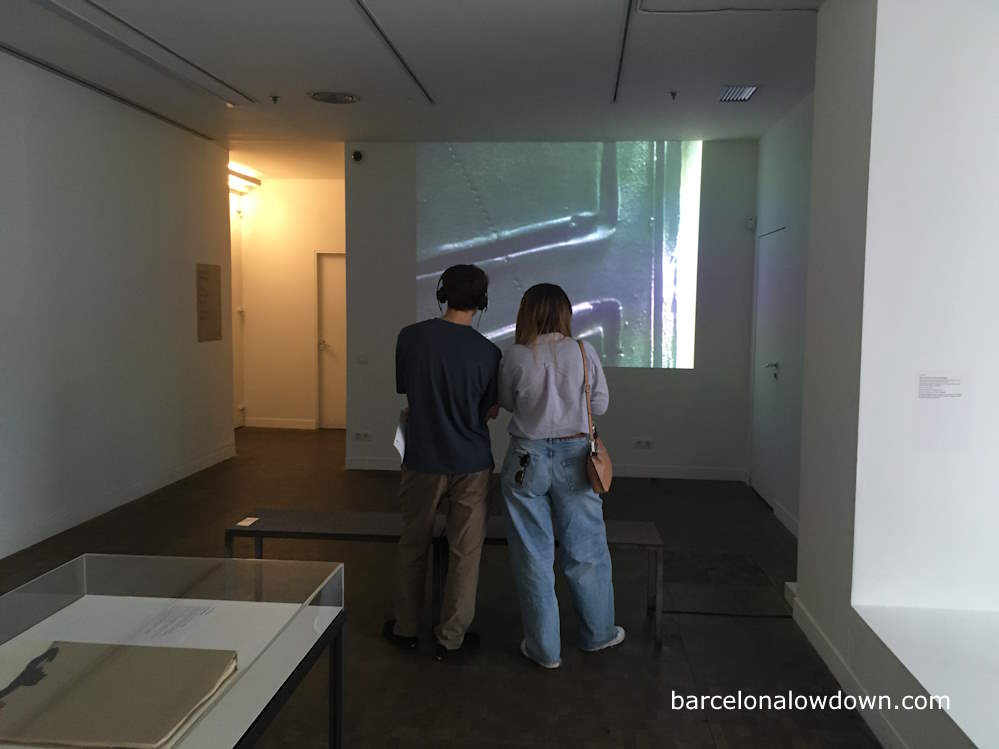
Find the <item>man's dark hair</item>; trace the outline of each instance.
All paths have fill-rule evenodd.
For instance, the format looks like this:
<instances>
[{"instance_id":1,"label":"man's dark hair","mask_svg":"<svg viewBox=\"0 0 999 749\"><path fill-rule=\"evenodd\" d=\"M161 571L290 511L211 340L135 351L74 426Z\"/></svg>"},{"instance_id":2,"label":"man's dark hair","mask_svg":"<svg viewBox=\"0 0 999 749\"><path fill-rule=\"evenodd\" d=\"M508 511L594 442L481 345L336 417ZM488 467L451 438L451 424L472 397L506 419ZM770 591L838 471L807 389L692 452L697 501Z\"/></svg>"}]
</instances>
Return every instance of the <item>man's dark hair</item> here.
<instances>
[{"instance_id":1,"label":"man's dark hair","mask_svg":"<svg viewBox=\"0 0 999 749\"><path fill-rule=\"evenodd\" d=\"M449 308L457 310L484 310L488 303L488 275L475 265L462 264L449 267L442 275L439 282L437 292L437 301L442 304L446 303Z\"/></svg>"}]
</instances>

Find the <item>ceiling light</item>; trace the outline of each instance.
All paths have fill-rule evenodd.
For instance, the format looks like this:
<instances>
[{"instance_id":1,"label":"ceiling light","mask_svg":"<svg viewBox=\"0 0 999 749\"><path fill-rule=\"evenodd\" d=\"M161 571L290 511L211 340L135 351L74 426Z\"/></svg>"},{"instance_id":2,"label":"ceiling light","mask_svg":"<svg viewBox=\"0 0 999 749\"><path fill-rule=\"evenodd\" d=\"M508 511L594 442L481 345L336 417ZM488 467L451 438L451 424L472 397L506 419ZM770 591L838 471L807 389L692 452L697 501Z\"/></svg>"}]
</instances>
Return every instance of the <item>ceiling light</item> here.
<instances>
[{"instance_id":1,"label":"ceiling light","mask_svg":"<svg viewBox=\"0 0 999 749\"><path fill-rule=\"evenodd\" d=\"M719 101L724 102L744 102L749 101L759 88L755 85L731 85L725 86L721 89Z\"/></svg>"},{"instance_id":2,"label":"ceiling light","mask_svg":"<svg viewBox=\"0 0 999 749\"><path fill-rule=\"evenodd\" d=\"M354 94L342 92L320 91L310 91L307 95L314 100L319 102L331 104L350 104L357 103L361 98Z\"/></svg>"},{"instance_id":3,"label":"ceiling light","mask_svg":"<svg viewBox=\"0 0 999 749\"><path fill-rule=\"evenodd\" d=\"M228 184L229 190L241 195L245 194L258 187L262 184L259 173L252 169L236 162L229 162L228 167Z\"/></svg>"}]
</instances>

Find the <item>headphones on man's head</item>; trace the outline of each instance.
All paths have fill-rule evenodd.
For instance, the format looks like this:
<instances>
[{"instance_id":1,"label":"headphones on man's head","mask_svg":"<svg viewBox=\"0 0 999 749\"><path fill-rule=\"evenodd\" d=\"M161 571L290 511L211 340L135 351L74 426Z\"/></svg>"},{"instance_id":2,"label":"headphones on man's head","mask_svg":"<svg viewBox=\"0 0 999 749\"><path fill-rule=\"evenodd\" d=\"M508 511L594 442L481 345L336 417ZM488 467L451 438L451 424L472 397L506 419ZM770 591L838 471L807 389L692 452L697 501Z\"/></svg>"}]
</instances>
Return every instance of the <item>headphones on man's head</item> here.
<instances>
[{"instance_id":1,"label":"headphones on man's head","mask_svg":"<svg viewBox=\"0 0 999 749\"><path fill-rule=\"evenodd\" d=\"M447 271L445 271L439 278L436 291L436 299L441 306L447 302L447 296L443 286L444 281Z\"/></svg>"},{"instance_id":2,"label":"headphones on man's head","mask_svg":"<svg viewBox=\"0 0 999 749\"><path fill-rule=\"evenodd\" d=\"M446 279L453 269L458 265L451 268L446 269L439 279L436 292L436 298L439 305L445 305L448 301L445 286ZM480 311L484 311L488 305L488 292L486 289L476 304L476 308Z\"/></svg>"}]
</instances>

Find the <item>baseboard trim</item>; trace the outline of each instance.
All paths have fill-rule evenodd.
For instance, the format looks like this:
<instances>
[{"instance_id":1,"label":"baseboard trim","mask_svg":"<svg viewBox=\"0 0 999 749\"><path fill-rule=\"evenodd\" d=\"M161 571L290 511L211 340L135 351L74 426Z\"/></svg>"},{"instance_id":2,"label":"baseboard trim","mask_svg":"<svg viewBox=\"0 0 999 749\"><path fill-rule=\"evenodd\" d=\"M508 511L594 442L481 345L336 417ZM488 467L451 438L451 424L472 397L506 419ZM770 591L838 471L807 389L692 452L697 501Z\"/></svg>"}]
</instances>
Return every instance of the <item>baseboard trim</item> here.
<instances>
[{"instance_id":1,"label":"baseboard trim","mask_svg":"<svg viewBox=\"0 0 999 749\"><path fill-rule=\"evenodd\" d=\"M711 480L748 482L748 474L745 468L730 466L691 466L626 463L614 462L614 472L616 477Z\"/></svg>"},{"instance_id":2,"label":"baseboard trim","mask_svg":"<svg viewBox=\"0 0 999 749\"><path fill-rule=\"evenodd\" d=\"M0 557L5 557L16 553L104 514L117 509L162 488L235 456L235 443L233 439L208 452L160 472L153 478L121 487L109 492L92 504L93 510L66 517L62 521L36 529L12 548L0 550Z\"/></svg>"},{"instance_id":3,"label":"baseboard trim","mask_svg":"<svg viewBox=\"0 0 999 749\"><path fill-rule=\"evenodd\" d=\"M399 459L371 457L347 457L345 461L345 467L349 470L370 470L393 471L399 471L401 467Z\"/></svg>"},{"instance_id":4,"label":"baseboard trim","mask_svg":"<svg viewBox=\"0 0 999 749\"><path fill-rule=\"evenodd\" d=\"M117 505L125 504L217 464L236 455L235 442L230 441L203 455L197 457L170 470L166 471L154 480L140 482L127 488L118 494L126 498Z\"/></svg>"},{"instance_id":5,"label":"baseboard trim","mask_svg":"<svg viewBox=\"0 0 999 749\"><path fill-rule=\"evenodd\" d=\"M790 512L779 502L773 501L762 493L754 484L750 475L748 483L762 500L769 506L777 519L797 538L799 533L799 524L797 516Z\"/></svg>"},{"instance_id":6,"label":"baseboard trim","mask_svg":"<svg viewBox=\"0 0 999 749\"><path fill-rule=\"evenodd\" d=\"M311 430L317 430L317 425L316 419L298 419L267 417L253 417L247 416L245 420L245 427L284 429Z\"/></svg>"},{"instance_id":7,"label":"baseboard trim","mask_svg":"<svg viewBox=\"0 0 999 749\"><path fill-rule=\"evenodd\" d=\"M793 609L797 600L798 594L798 585L796 581L786 581L784 587L784 597L789 606Z\"/></svg>"},{"instance_id":8,"label":"baseboard trim","mask_svg":"<svg viewBox=\"0 0 999 749\"><path fill-rule=\"evenodd\" d=\"M794 620L821 657L846 693L861 696L870 696L869 692L849 666L847 661L828 636L797 594L797 586L795 586L795 597L793 607ZM885 713L878 710L857 710L878 739L886 749L911 749L907 743L898 732Z\"/></svg>"},{"instance_id":9,"label":"baseboard trim","mask_svg":"<svg viewBox=\"0 0 999 749\"><path fill-rule=\"evenodd\" d=\"M792 534L796 539L799 534L799 527L798 518L785 509L782 505L776 503L771 506L776 517Z\"/></svg>"}]
</instances>

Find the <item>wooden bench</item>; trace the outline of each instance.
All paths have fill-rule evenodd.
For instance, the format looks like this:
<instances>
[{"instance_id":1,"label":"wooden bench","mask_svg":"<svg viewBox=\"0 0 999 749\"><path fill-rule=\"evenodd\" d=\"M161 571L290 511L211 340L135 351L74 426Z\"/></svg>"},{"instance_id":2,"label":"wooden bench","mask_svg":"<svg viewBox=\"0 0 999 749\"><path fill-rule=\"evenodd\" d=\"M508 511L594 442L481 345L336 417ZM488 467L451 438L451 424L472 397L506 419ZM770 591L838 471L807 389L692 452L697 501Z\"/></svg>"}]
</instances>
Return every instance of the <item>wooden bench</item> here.
<instances>
[{"instance_id":1,"label":"wooden bench","mask_svg":"<svg viewBox=\"0 0 999 749\"><path fill-rule=\"evenodd\" d=\"M403 530L401 514L392 512L324 512L278 509L257 509L238 523L225 529L225 548L227 556L233 556L233 542L238 537L253 538L255 557L263 559L263 542L265 538L363 541L397 543ZM610 547L639 549L647 551L647 610L653 614L656 645L662 645L663 571L663 540L654 523L645 521L606 520L607 541ZM433 611L438 612L440 608L440 597L447 566L448 553L444 515L437 515L433 535ZM507 543L506 523L502 517L491 516L488 523L485 544L502 545Z\"/></svg>"}]
</instances>

